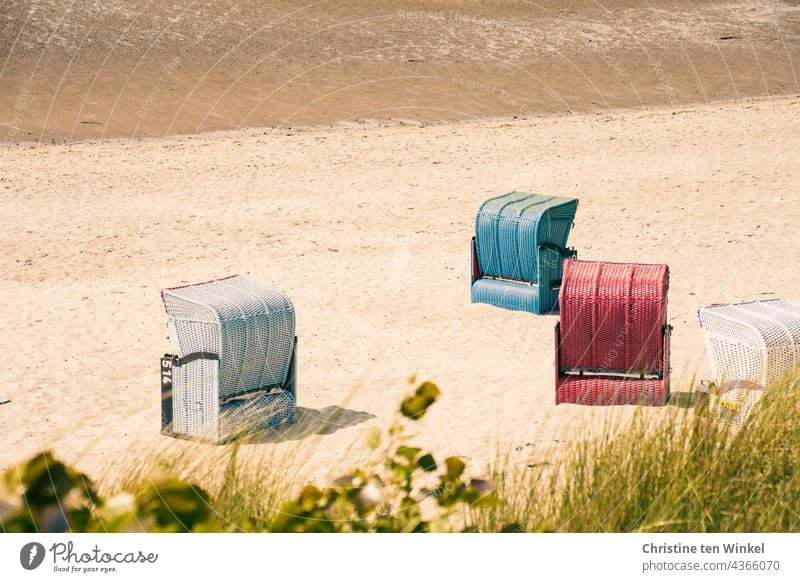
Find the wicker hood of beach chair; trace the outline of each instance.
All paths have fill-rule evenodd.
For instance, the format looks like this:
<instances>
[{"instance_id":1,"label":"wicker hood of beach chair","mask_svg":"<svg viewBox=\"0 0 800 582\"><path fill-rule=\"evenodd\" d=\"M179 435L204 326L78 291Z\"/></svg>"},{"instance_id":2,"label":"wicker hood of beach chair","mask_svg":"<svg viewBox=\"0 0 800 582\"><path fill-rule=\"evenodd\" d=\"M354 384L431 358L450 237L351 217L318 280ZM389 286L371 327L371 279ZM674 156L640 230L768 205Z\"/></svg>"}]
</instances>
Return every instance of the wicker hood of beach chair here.
<instances>
[{"instance_id":1,"label":"wicker hood of beach chair","mask_svg":"<svg viewBox=\"0 0 800 582\"><path fill-rule=\"evenodd\" d=\"M698 318L705 341L715 383L720 385L727 381L744 380L755 382L765 388L796 368L800 363L800 303L783 299L772 299L728 304L717 304L698 309Z\"/></svg>"},{"instance_id":2,"label":"wicker hood of beach chair","mask_svg":"<svg viewBox=\"0 0 800 582\"><path fill-rule=\"evenodd\" d=\"M476 233L472 240L471 259L472 266L471 289L471 303L485 303L511 310L527 311L536 314L551 312L558 309L558 294L564 258L575 256L575 252L566 246L577 208L578 199L532 194L515 191L489 199L481 205L476 217Z\"/></svg>"},{"instance_id":3,"label":"wicker hood of beach chair","mask_svg":"<svg viewBox=\"0 0 800 582\"><path fill-rule=\"evenodd\" d=\"M667 300L669 281L668 265L635 264L566 260L563 267L563 280L560 292L560 320L556 327L556 404L571 403L593 405L610 405L631 404L664 405L669 397L669 338L671 329L667 322Z\"/></svg>"},{"instance_id":4,"label":"wicker hood of beach chair","mask_svg":"<svg viewBox=\"0 0 800 582\"><path fill-rule=\"evenodd\" d=\"M162 379L162 433L214 442L222 442L296 420L296 345L294 308L288 298L277 290L240 274L207 282L164 289L161 294L177 343L178 355L167 354L161 359Z\"/></svg>"}]
</instances>

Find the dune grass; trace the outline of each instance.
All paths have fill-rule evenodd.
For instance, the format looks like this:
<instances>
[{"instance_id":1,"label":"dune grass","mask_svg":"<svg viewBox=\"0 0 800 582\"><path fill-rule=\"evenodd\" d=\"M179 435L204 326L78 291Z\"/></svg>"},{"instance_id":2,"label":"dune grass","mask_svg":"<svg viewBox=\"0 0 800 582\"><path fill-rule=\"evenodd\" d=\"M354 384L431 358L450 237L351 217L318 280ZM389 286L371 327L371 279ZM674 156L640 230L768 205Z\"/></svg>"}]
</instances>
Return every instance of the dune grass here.
<instances>
[{"instance_id":1,"label":"dune grass","mask_svg":"<svg viewBox=\"0 0 800 582\"><path fill-rule=\"evenodd\" d=\"M374 459L321 486L301 486L290 475L269 473L238 458L239 445L213 449L215 469L191 447L181 455L141 463L131 460L124 480L103 499L86 477L43 454L18 471L4 475L4 494L0 493L0 529L7 531L325 531L406 531L707 532L800 532L800 376L796 373L768 389L755 411L737 432L715 422L701 402L654 424L638 413L627 425L612 427L601 437L576 443L560 460L524 467L502 454L479 477L456 456L440 460L411 442L405 427L421 418L439 395L437 387L424 382L400 405L401 420L386 431L373 430L366 445Z\"/></svg>"},{"instance_id":2,"label":"dune grass","mask_svg":"<svg viewBox=\"0 0 800 582\"><path fill-rule=\"evenodd\" d=\"M621 432L577 444L563 460L554 467L535 468L516 473L507 462L496 465L493 476L504 504L475 512L473 519L481 531L496 531L499 524L515 522L528 531L617 532L800 532L800 375L792 375L766 391L754 413L736 431L710 417L702 399L684 414L673 416L661 423L650 424L639 415Z\"/></svg>"}]
</instances>

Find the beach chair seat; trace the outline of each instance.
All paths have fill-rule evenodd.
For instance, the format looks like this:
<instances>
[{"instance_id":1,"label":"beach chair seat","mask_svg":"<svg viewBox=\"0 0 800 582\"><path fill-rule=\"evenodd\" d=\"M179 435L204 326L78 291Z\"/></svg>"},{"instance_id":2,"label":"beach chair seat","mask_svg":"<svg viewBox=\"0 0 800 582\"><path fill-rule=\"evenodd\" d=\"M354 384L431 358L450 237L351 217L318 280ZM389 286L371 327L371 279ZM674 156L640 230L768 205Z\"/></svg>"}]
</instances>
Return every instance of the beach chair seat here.
<instances>
[{"instance_id":1,"label":"beach chair seat","mask_svg":"<svg viewBox=\"0 0 800 582\"><path fill-rule=\"evenodd\" d=\"M728 381L745 380L757 383L764 388L800 365L800 303L782 299L772 299L728 304L717 304L698 309L698 318L708 352L715 383L721 385Z\"/></svg>"},{"instance_id":2,"label":"beach chair seat","mask_svg":"<svg viewBox=\"0 0 800 582\"><path fill-rule=\"evenodd\" d=\"M288 298L279 291L240 274L207 282L164 289L161 294L177 344L178 354L166 354L161 360L162 390L162 433L171 435L219 443L257 431L275 427L284 422L296 422L296 368L297 344L294 309Z\"/></svg>"},{"instance_id":3,"label":"beach chair seat","mask_svg":"<svg viewBox=\"0 0 800 582\"><path fill-rule=\"evenodd\" d=\"M625 378L613 376L585 376L564 374L557 382L557 404L567 403L602 406L626 404L663 404L667 396L664 381L660 379L642 379L634 377Z\"/></svg>"},{"instance_id":4,"label":"beach chair seat","mask_svg":"<svg viewBox=\"0 0 800 582\"><path fill-rule=\"evenodd\" d=\"M666 265L635 264L569 260L563 263L563 278L559 296L560 318L555 330L556 404L610 405L629 404L664 405L669 398L669 340L671 328L667 323L667 301L669 270Z\"/></svg>"},{"instance_id":5,"label":"beach chair seat","mask_svg":"<svg viewBox=\"0 0 800 582\"><path fill-rule=\"evenodd\" d=\"M572 227L578 203L577 199L533 194L514 191L485 201L479 209L476 218L476 233L471 242L471 303L484 303L511 310L519 310L539 314L557 310L563 259L576 256L575 250L565 247Z\"/></svg>"}]
</instances>

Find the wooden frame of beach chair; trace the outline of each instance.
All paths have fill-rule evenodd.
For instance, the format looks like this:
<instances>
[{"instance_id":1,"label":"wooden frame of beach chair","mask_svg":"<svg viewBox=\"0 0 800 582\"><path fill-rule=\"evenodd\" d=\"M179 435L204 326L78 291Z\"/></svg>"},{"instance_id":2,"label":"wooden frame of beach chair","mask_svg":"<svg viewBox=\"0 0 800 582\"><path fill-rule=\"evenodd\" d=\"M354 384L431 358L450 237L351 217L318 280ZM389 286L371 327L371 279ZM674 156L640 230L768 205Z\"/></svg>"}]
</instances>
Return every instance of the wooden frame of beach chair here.
<instances>
[{"instance_id":1,"label":"wooden frame of beach chair","mask_svg":"<svg viewBox=\"0 0 800 582\"><path fill-rule=\"evenodd\" d=\"M162 433L171 436L220 443L296 421L297 367L297 342L294 310L288 298L281 292L241 275L234 275L206 282L164 289L161 294L178 347L178 354L166 354L161 359Z\"/></svg>"},{"instance_id":2,"label":"wooden frame of beach chair","mask_svg":"<svg viewBox=\"0 0 800 582\"><path fill-rule=\"evenodd\" d=\"M669 398L669 363L671 327L667 323L667 300L669 273L668 265L655 265L566 260L560 295L560 321L555 327L555 370L556 404L569 403L591 405L619 405L623 404L664 405Z\"/></svg>"},{"instance_id":3,"label":"wooden frame of beach chair","mask_svg":"<svg viewBox=\"0 0 800 582\"><path fill-rule=\"evenodd\" d=\"M476 218L476 234L471 241L471 303L485 303L511 310L517 310L540 314L557 310L563 259L578 256L575 250L566 246L578 203L577 199L532 194L514 191L485 201L479 209Z\"/></svg>"}]
</instances>

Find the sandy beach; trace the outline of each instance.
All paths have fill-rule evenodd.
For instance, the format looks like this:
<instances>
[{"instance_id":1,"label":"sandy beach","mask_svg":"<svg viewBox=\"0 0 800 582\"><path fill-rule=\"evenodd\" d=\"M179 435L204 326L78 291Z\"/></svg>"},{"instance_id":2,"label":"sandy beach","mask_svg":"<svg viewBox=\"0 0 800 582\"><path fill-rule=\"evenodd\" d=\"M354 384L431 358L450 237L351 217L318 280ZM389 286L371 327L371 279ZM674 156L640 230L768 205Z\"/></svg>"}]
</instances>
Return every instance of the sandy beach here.
<instances>
[{"instance_id":1,"label":"sandy beach","mask_svg":"<svg viewBox=\"0 0 800 582\"><path fill-rule=\"evenodd\" d=\"M580 0L411 0L400 3L387 0L274 0L269 2L222 0L178 0L165 4L149 0L96 0L78 3L59 0L5 0L0 6L0 140L58 141L102 137L158 136L255 127L290 127L376 120L455 121L498 116L524 118L538 115L695 103L798 92L800 41L800 4L795 0L694 1L690 0L610 0L587 2Z\"/></svg>"},{"instance_id":2,"label":"sandy beach","mask_svg":"<svg viewBox=\"0 0 800 582\"><path fill-rule=\"evenodd\" d=\"M617 112L512 123L506 119L424 127L343 126L333 130L253 131L161 139L89 141L70 145L6 145L0 158L2 186L2 309L5 314L3 396L12 400L0 408L4 436L3 467L48 446L89 468L136 448L192 446L158 436L158 357L170 348L159 291L163 287L240 272L283 289L292 299L298 314L300 403L311 426L332 433L259 445L275 449L290 447L308 471L321 472L349 462L344 452L371 427L389 423L411 373L436 381L444 391L442 401L420 425L420 442L479 461L491 459L497 445L527 448L535 456L585 434L592 424L633 412L631 407L606 409L554 406L552 333L556 317L515 313L469 302L468 244L478 203L498 191L518 189L581 197L572 242L582 258L669 263L671 270L669 318L673 326L673 391L687 391L695 373L707 373L695 309L709 302L796 295L800 277L792 266L800 257L795 232L800 216L796 187L800 133L800 98L780 98L641 112ZM333 406L344 409L332 427L324 424ZM645 411L656 419L672 412L669 407Z\"/></svg>"},{"instance_id":3,"label":"sandy beach","mask_svg":"<svg viewBox=\"0 0 800 582\"><path fill-rule=\"evenodd\" d=\"M709 372L696 319L696 307L713 302L775 297L800 298L798 227L800 220L800 89L795 72L800 36L800 6L789 1L716 4L616 2L612 12L554 1L522 9L518 3L420 3L418 15L400 18L388 3L340 3L303 21L307 27L349 22L334 39L284 26L280 37L254 33L260 26L247 2L187 54L188 25L154 6L135 26L118 11L109 25L143 36L93 36L91 27L59 37L56 12L40 19L49 3L2 3L8 28L0 28L0 199L0 309L3 319L0 407L0 471L46 447L96 476L130 455L206 449L159 435L159 355L172 350L159 289L241 272L281 289L293 300L298 319L300 424L246 448L248 455L290 459L277 470L319 480L367 455L363 442L370 427L389 425L411 374L437 382L444 395L418 428L418 441L439 452L462 455L479 468L505 449L520 466L546 460L571 443L634 413L633 407L593 408L553 404L553 329L558 317L511 312L469 302L469 243L478 206L484 199L513 189L581 198L570 243L587 259L669 263L671 271L669 309L672 337L673 392L685 392ZM116 48L76 49L70 66L68 44L87 37ZM383 46L382 58L357 58L368 41ZM226 54L223 31L250 41ZM669 406L642 411L656 421L683 409ZM370 16L397 35L378 34L359 23ZM339 51L351 59L339 68L317 67ZM163 55L172 50L185 56L165 74ZM554 51L546 35L562 29L564 46ZM269 9L291 21L291 11L278 1ZM291 56L263 56L294 42ZM568 54L584 77L558 64ZM228 67L210 65L224 53L234 60ZM411 30L425 37L397 44ZM144 33L163 29L158 43ZM538 94L524 77L542 84ZM640 45L619 41L627 33Z\"/></svg>"}]
</instances>

